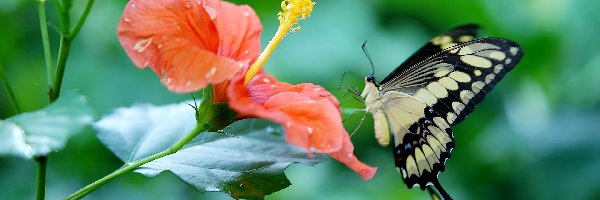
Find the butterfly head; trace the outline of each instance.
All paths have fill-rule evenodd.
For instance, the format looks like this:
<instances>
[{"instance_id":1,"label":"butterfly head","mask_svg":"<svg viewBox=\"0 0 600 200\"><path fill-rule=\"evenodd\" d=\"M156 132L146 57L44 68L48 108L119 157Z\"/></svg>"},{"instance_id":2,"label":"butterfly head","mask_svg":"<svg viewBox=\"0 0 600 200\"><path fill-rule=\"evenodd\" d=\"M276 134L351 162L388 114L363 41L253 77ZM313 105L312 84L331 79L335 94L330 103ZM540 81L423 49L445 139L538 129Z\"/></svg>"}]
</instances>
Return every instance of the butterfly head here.
<instances>
[{"instance_id":1,"label":"butterfly head","mask_svg":"<svg viewBox=\"0 0 600 200\"><path fill-rule=\"evenodd\" d=\"M365 78L367 82L371 83L375 83L375 79L373 74L371 73L370 73L365 77L367 78Z\"/></svg>"},{"instance_id":2,"label":"butterfly head","mask_svg":"<svg viewBox=\"0 0 600 200\"><path fill-rule=\"evenodd\" d=\"M365 98L365 103L371 102L374 100L379 98L379 92L378 88L379 86L372 73L369 73L365 78L365 87L361 95L362 98Z\"/></svg>"}]
</instances>

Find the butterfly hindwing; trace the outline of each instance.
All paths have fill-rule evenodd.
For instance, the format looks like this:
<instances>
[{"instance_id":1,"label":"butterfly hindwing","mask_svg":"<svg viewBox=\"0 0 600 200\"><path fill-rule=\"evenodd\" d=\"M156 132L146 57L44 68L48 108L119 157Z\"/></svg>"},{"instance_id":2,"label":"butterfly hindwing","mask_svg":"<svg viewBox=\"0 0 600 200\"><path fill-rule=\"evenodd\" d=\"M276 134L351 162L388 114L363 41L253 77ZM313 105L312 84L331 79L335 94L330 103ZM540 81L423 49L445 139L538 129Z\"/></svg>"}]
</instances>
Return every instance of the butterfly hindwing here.
<instances>
[{"instance_id":1,"label":"butterfly hindwing","mask_svg":"<svg viewBox=\"0 0 600 200\"><path fill-rule=\"evenodd\" d=\"M379 84L383 93L390 91L400 91L411 95L421 100L438 112L452 125L461 122L475 107L505 74L513 68L523 55L521 48L515 43L501 38L482 38L458 44L445 49L441 52L426 59L393 75L387 82L383 81Z\"/></svg>"},{"instance_id":2,"label":"butterfly hindwing","mask_svg":"<svg viewBox=\"0 0 600 200\"><path fill-rule=\"evenodd\" d=\"M475 24L467 24L455 28L441 35L435 37L416 52L409 57L404 62L385 78L382 82L386 82L393 77L393 75L401 71L406 68L414 65L426 59L432 55L434 55L440 52L444 49L448 47L452 46L458 43L469 41L477 37L479 30L479 26Z\"/></svg>"},{"instance_id":3,"label":"butterfly hindwing","mask_svg":"<svg viewBox=\"0 0 600 200\"><path fill-rule=\"evenodd\" d=\"M389 91L382 96L383 108L393 136L395 164L401 173L406 184L410 187L417 185L423 190L428 184L437 183L437 174L445 170L445 162L450 156L450 152L455 145L450 126L443 118L430 107L421 101L413 97L401 92Z\"/></svg>"}]
</instances>

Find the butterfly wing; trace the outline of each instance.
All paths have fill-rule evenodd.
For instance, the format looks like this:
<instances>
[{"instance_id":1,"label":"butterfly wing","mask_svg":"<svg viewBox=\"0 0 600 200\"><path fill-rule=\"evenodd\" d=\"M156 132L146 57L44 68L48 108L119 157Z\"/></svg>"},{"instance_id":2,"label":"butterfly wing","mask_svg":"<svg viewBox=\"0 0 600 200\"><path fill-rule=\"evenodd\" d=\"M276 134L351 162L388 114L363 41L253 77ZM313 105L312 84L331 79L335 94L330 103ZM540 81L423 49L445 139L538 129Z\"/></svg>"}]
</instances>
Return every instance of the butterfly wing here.
<instances>
[{"instance_id":1,"label":"butterfly wing","mask_svg":"<svg viewBox=\"0 0 600 200\"><path fill-rule=\"evenodd\" d=\"M419 186L422 190L429 185L435 186L444 198L450 198L441 186L437 178L438 174L445 170L445 161L451 157L451 151L455 145L451 126L460 123L501 79L518 63L523 55L522 50L516 43L508 40L497 38L474 39L478 30L478 25L464 25L456 28L433 39L422 48L410 57L383 80L378 84L382 102L381 106L393 137L395 164L402 174L404 182L410 187Z\"/></svg>"},{"instance_id":2,"label":"butterfly wing","mask_svg":"<svg viewBox=\"0 0 600 200\"><path fill-rule=\"evenodd\" d=\"M458 43L473 40L477 35L479 31L479 26L475 24L467 24L455 28L441 35L435 37L407 59L389 75L381 82L386 82L390 80L396 74L409 67L421 62L429 57L429 56L434 55L440 52L444 49L448 47L452 46Z\"/></svg>"},{"instance_id":3,"label":"butterfly wing","mask_svg":"<svg viewBox=\"0 0 600 200\"><path fill-rule=\"evenodd\" d=\"M481 102L486 95L520 60L523 55L519 45L511 41L498 38L483 38L461 43L448 48L416 64L390 75L389 80L380 82L380 89L383 94L390 91L399 91L410 95L424 102L439 114L451 125L460 123L467 115L471 113L477 104Z\"/></svg>"},{"instance_id":4,"label":"butterfly wing","mask_svg":"<svg viewBox=\"0 0 600 200\"><path fill-rule=\"evenodd\" d=\"M395 163L398 169L402 174L404 182L410 187L418 186L423 190L427 185L438 183L437 175L445 169L445 161L450 158L450 152L455 145L450 126L441 116L425 103L407 94L401 92L392 91L385 93L382 97L382 109L385 114L394 137L394 151Z\"/></svg>"}]
</instances>

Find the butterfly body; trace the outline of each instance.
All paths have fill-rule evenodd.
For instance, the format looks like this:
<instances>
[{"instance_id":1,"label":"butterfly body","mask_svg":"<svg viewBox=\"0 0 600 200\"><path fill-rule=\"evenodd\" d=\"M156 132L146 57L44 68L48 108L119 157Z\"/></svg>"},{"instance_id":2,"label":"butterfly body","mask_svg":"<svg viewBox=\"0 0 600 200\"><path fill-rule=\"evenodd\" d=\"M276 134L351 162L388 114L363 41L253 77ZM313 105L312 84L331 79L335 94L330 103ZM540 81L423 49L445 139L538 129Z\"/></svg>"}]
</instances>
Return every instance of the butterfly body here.
<instances>
[{"instance_id":1,"label":"butterfly body","mask_svg":"<svg viewBox=\"0 0 600 200\"><path fill-rule=\"evenodd\" d=\"M382 81L378 83L371 73L365 79L365 87L361 96L365 101L367 111L373 114L375 135L379 144L385 146L392 142L395 163L409 189L417 185L423 190L428 186L435 186L445 199L452 199L443 189L437 177L445 168L446 161L450 156L455 144L451 126L458 124L470 114L502 77L518 63L523 54L520 46L509 40L497 38L485 38L475 39L478 26L465 24L433 39L399 66Z\"/></svg>"}]
</instances>

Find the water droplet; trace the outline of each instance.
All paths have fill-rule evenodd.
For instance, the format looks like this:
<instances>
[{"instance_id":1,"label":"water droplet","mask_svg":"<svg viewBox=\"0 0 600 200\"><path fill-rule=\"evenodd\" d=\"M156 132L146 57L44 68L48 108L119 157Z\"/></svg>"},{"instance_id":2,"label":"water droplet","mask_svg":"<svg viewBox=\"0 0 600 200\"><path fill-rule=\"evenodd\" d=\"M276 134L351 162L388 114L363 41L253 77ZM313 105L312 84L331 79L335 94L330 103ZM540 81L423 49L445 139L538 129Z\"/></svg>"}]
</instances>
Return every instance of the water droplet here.
<instances>
[{"instance_id":1,"label":"water droplet","mask_svg":"<svg viewBox=\"0 0 600 200\"><path fill-rule=\"evenodd\" d=\"M186 9L187 8L191 8L192 6L192 2L190 1L186 1L185 4Z\"/></svg>"}]
</instances>

